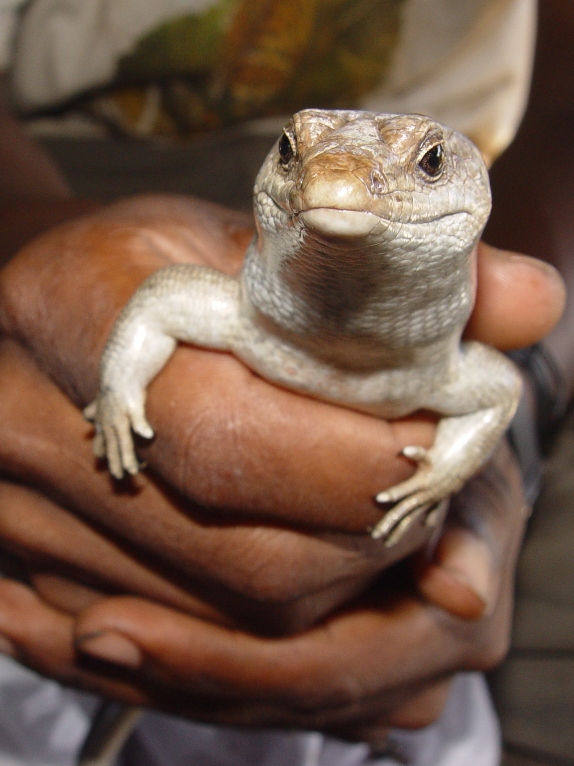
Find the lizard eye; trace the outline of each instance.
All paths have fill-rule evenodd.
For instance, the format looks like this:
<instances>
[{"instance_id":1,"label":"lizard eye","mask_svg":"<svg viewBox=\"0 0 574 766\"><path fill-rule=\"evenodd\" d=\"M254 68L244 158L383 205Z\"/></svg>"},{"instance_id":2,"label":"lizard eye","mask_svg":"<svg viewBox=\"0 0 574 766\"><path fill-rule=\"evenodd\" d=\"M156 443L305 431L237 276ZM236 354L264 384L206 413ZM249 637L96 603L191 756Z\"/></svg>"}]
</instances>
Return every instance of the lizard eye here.
<instances>
[{"instance_id":1,"label":"lizard eye","mask_svg":"<svg viewBox=\"0 0 574 766\"><path fill-rule=\"evenodd\" d=\"M279 140L278 149L279 153L280 161L283 166L287 166L294 156L295 152L291 141L289 137L285 132Z\"/></svg>"},{"instance_id":2,"label":"lizard eye","mask_svg":"<svg viewBox=\"0 0 574 766\"><path fill-rule=\"evenodd\" d=\"M443 144L438 143L425 153L418 164L425 174L433 178L439 177L444 164L445 154Z\"/></svg>"}]
</instances>

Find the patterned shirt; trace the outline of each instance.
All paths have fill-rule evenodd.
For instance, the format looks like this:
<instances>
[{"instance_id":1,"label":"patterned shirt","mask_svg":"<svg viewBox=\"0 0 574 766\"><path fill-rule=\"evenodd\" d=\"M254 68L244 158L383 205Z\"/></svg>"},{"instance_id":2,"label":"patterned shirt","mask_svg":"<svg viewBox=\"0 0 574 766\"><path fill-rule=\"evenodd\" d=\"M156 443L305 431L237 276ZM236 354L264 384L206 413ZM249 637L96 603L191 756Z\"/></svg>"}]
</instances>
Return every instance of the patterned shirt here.
<instances>
[{"instance_id":1,"label":"patterned shirt","mask_svg":"<svg viewBox=\"0 0 574 766\"><path fill-rule=\"evenodd\" d=\"M66 106L129 135L181 137L246 120L286 114L304 107L360 107L380 111L424 112L470 135L488 159L498 155L512 139L523 112L528 89L535 28L535 0L288 0L39 0L0 0L0 65L10 69L16 103L23 112L39 113Z\"/></svg>"}]
</instances>

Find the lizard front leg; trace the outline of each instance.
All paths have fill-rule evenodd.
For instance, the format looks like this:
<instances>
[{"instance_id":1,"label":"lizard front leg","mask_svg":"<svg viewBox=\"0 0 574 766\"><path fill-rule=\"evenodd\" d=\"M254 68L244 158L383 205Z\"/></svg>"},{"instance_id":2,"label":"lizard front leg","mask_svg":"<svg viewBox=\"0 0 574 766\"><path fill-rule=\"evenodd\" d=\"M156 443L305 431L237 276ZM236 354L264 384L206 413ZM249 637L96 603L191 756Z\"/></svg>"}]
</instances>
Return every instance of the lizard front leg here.
<instances>
[{"instance_id":1,"label":"lizard front leg","mask_svg":"<svg viewBox=\"0 0 574 766\"><path fill-rule=\"evenodd\" d=\"M146 438L153 437L153 431L145 415L145 393L148 385L164 366L174 350L178 340L213 349L229 350L239 325L239 284L237 280L207 267L191 265L175 265L160 270L144 282L121 313L111 333L102 357L100 369L100 389L95 400L84 410L84 416L95 423L94 455L107 458L111 474L120 479L125 471L135 475L140 468L135 452L132 431Z\"/></svg>"},{"instance_id":2,"label":"lizard front leg","mask_svg":"<svg viewBox=\"0 0 574 766\"><path fill-rule=\"evenodd\" d=\"M428 408L445 414L438 424L435 440L431 448L427 450L419 446L407 446L402 454L418 463L417 470L411 478L377 495L376 500L381 503L398 502L395 506L385 514L372 531L372 537L383 538L388 547L395 544L413 523L462 486L486 462L494 447L507 428L517 407L521 389L520 375L512 363L500 353L479 343L468 343L462 345L458 374L428 401ZM429 523L438 515L433 513L426 516Z\"/></svg>"}]
</instances>

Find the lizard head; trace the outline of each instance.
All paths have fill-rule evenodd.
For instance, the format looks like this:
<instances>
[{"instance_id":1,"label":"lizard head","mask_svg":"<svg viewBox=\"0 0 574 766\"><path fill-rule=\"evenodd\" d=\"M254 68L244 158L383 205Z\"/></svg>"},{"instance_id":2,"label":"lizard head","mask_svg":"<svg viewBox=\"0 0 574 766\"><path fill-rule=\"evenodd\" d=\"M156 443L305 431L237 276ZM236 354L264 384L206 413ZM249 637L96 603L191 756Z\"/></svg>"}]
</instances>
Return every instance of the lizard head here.
<instances>
[{"instance_id":1,"label":"lizard head","mask_svg":"<svg viewBox=\"0 0 574 766\"><path fill-rule=\"evenodd\" d=\"M294 115L264 163L255 183L255 210L264 227L270 215L277 217L271 224L295 225L328 236L352 237L365 236L375 231L379 237L386 231L389 239L401 232L416 240L431 233L433 237L458 235L474 243L482 231L490 211L490 194L487 170L478 149L463 135L423 115L390 115L359 111L306 109Z\"/></svg>"},{"instance_id":2,"label":"lizard head","mask_svg":"<svg viewBox=\"0 0 574 766\"><path fill-rule=\"evenodd\" d=\"M420 310L448 313L448 319L426 323L447 330L464 325L474 298L474 279L471 255L488 217L491 201L487 170L478 149L463 135L423 115L391 115L360 111L306 109L294 115L266 159L255 181L254 206L258 237L247 264L250 299L278 322L283 320L281 307L289 304L289 325L293 325L300 315L302 328L313 320L344 328L347 333L367 332L378 323L384 309L399 314ZM268 295L278 296L271 307ZM266 285L257 296L257 285Z\"/></svg>"}]
</instances>

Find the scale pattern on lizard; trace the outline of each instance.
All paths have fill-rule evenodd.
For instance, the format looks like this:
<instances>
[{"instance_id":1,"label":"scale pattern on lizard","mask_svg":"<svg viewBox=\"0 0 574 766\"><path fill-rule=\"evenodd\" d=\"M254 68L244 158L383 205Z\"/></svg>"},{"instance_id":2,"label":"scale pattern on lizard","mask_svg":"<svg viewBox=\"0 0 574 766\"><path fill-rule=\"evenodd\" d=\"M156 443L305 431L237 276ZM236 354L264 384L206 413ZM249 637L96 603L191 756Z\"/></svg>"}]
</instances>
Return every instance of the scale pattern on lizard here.
<instances>
[{"instance_id":1,"label":"scale pattern on lizard","mask_svg":"<svg viewBox=\"0 0 574 766\"><path fill-rule=\"evenodd\" d=\"M413 444L403 453L419 464L413 477L376 495L380 503L395 503L371 533L393 546L417 520L436 521L436 507L482 466L513 416L520 393L520 377L511 362L498 352L478 342L461 342L461 333L474 305L476 245L491 209L488 175L479 151L467 138L422 115L387 115L360 111L307 109L295 114L264 162L254 185L254 207L257 229L241 274L235 279L203 266L175 265L158 271L139 288L116 322L101 360L101 391L84 412L96 424L95 455L106 456L111 473L117 477L139 471L131 430L149 439L154 433L144 413L146 387L164 366L179 341L231 352L266 379L304 394L384 418L396 418L423 408L441 414L433 447L427 450Z\"/></svg>"}]
</instances>

